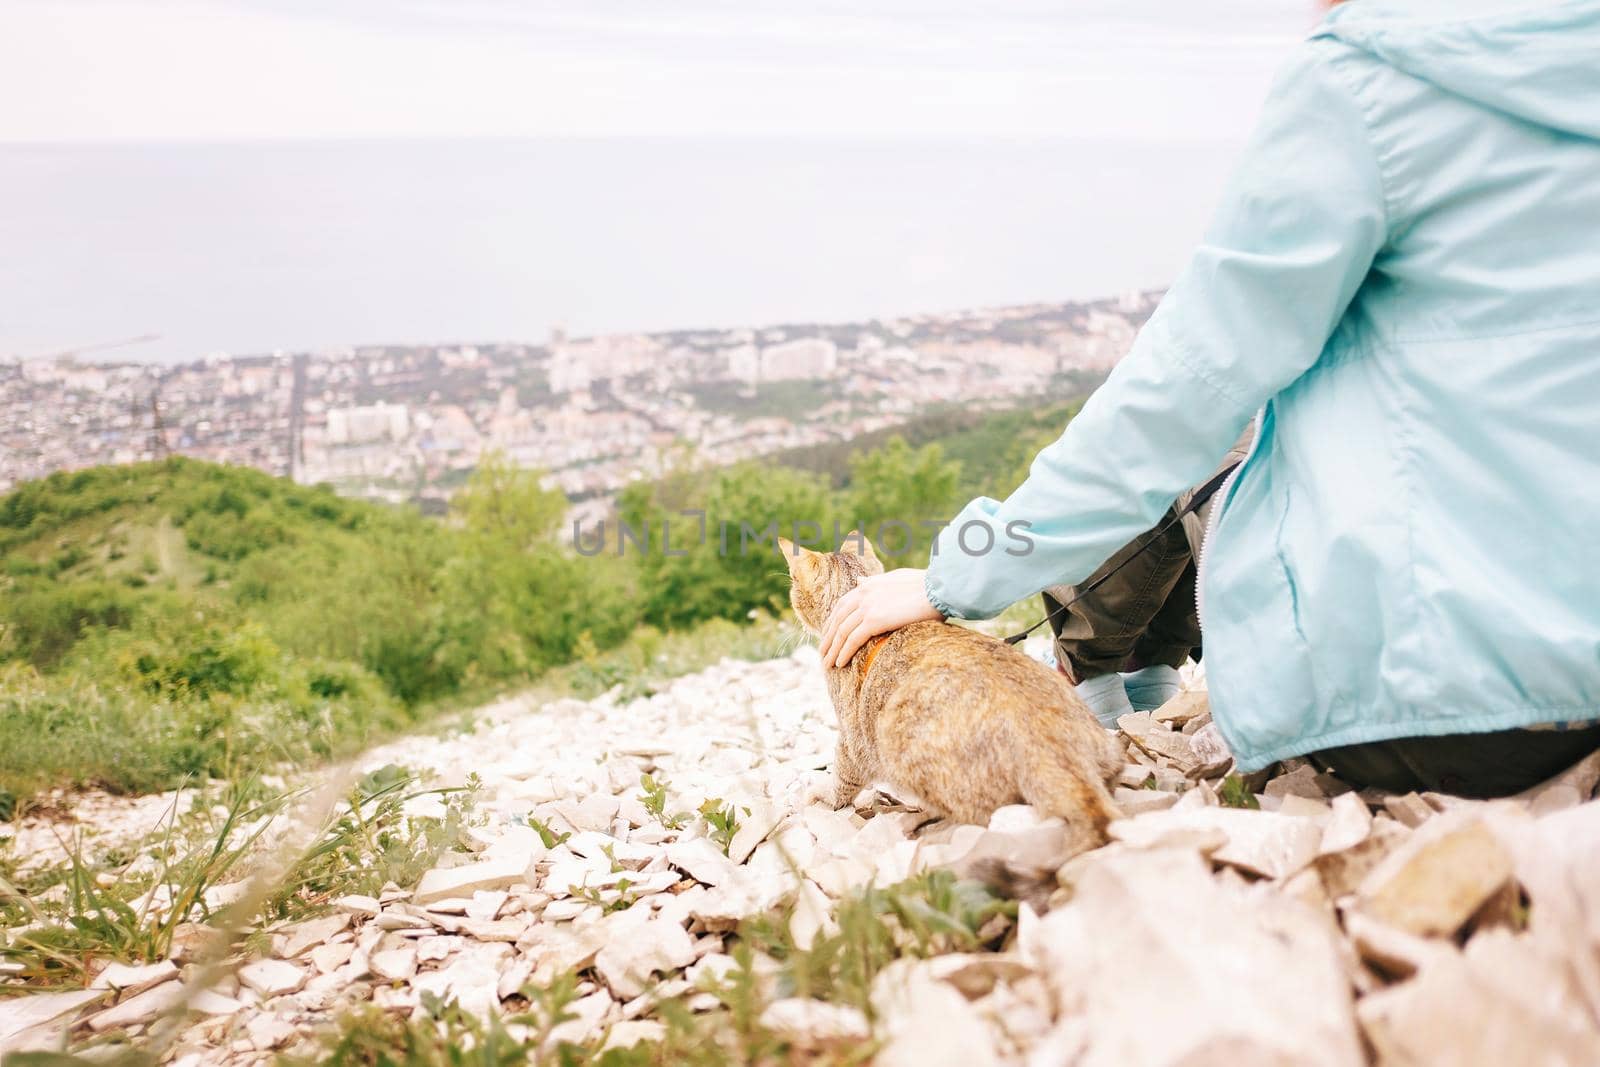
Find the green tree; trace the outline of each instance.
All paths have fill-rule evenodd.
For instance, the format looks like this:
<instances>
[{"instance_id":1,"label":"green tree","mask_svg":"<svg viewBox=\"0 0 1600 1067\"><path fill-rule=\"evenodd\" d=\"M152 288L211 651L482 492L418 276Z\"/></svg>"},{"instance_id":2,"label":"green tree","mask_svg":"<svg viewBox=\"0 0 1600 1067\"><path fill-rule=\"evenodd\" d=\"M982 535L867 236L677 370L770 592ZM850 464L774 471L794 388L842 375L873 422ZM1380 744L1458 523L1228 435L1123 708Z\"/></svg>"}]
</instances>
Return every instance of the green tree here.
<instances>
[{"instance_id":1,"label":"green tree","mask_svg":"<svg viewBox=\"0 0 1600 1067\"><path fill-rule=\"evenodd\" d=\"M710 617L742 621L753 610L781 611L787 599L784 565L775 542L777 536L798 538L820 543L830 537L835 508L825 482L819 476L758 463L748 463L712 472L700 472L692 486L677 480L672 489L670 507L650 487L634 486L619 499L619 518L634 534L621 550L638 560L640 596L644 604L645 621L664 628L682 627ZM618 542L608 534L612 552Z\"/></svg>"},{"instance_id":2,"label":"green tree","mask_svg":"<svg viewBox=\"0 0 1600 1067\"><path fill-rule=\"evenodd\" d=\"M561 490L544 488L541 471L516 467L502 452L488 452L483 455L468 482L451 500L451 511L467 530L501 539L523 550L548 540L559 526L569 503Z\"/></svg>"},{"instance_id":3,"label":"green tree","mask_svg":"<svg viewBox=\"0 0 1600 1067\"><path fill-rule=\"evenodd\" d=\"M949 520L961 502L957 499L961 473L961 462L947 459L937 442L913 449L904 438L896 435L875 451L854 454L850 460L849 512L852 523L884 543L875 546L886 568L925 564L935 531L921 523Z\"/></svg>"}]
</instances>

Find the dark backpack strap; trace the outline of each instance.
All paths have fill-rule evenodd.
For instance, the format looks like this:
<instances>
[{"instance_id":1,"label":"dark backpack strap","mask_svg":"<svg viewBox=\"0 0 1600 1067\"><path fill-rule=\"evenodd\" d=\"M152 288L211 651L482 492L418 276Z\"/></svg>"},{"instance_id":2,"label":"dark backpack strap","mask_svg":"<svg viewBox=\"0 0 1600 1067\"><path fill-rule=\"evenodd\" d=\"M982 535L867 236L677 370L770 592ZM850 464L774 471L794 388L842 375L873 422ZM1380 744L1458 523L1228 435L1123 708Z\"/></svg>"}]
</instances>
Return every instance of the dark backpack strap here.
<instances>
[{"instance_id":1,"label":"dark backpack strap","mask_svg":"<svg viewBox=\"0 0 1600 1067\"><path fill-rule=\"evenodd\" d=\"M1058 605L1057 610L1063 610L1097 588L1158 541L1161 535L1169 531L1183 519L1205 505L1241 465L1237 462L1223 468L1195 490L1189 502L1156 530L1156 535L1116 566L1082 588L1069 600ZM1051 615L1047 614L1044 618L1022 631L1004 639L1006 644L1017 645L1050 619Z\"/></svg>"}]
</instances>

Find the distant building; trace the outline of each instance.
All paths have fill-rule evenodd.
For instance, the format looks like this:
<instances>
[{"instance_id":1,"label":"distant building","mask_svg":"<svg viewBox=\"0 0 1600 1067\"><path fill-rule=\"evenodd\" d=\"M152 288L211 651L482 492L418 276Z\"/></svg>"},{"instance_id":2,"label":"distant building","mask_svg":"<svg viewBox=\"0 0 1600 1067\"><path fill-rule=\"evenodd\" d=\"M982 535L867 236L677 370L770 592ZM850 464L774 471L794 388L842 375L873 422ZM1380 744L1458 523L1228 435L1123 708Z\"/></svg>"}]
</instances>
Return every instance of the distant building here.
<instances>
[{"instance_id":1,"label":"distant building","mask_svg":"<svg viewBox=\"0 0 1600 1067\"><path fill-rule=\"evenodd\" d=\"M833 341L822 338L802 338L769 345L761 348L747 344L727 350L728 377L749 386L775 381L824 379L834 377L838 369L838 349Z\"/></svg>"},{"instance_id":2,"label":"distant building","mask_svg":"<svg viewBox=\"0 0 1600 1067\"><path fill-rule=\"evenodd\" d=\"M753 386L761 379L761 350L756 345L747 343L726 350L728 375L731 379Z\"/></svg>"},{"instance_id":3,"label":"distant building","mask_svg":"<svg viewBox=\"0 0 1600 1067\"><path fill-rule=\"evenodd\" d=\"M836 373L838 365L837 347L833 341L823 338L803 338L767 346L761 351L761 377L763 381L798 380L831 378Z\"/></svg>"},{"instance_id":4,"label":"distant building","mask_svg":"<svg viewBox=\"0 0 1600 1067\"><path fill-rule=\"evenodd\" d=\"M409 421L407 405L379 403L373 405L332 408L327 412L327 443L331 445L363 444L381 441L402 441L409 435Z\"/></svg>"},{"instance_id":5,"label":"distant building","mask_svg":"<svg viewBox=\"0 0 1600 1067\"><path fill-rule=\"evenodd\" d=\"M631 334L601 336L574 341L567 340L564 334L558 333L552 335L549 377L551 391L558 395L587 391L596 382L627 378L652 369L665 351L661 342L647 335Z\"/></svg>"}]
</instances>

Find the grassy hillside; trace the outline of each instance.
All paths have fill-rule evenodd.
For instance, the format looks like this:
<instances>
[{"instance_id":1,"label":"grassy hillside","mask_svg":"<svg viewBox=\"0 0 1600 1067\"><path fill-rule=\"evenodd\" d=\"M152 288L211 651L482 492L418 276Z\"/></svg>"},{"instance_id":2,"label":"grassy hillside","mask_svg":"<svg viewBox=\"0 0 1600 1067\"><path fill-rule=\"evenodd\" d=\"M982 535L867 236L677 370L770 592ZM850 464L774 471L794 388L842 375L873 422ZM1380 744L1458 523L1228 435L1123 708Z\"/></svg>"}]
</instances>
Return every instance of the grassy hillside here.
<instances>
[{"instance_id":1,"label":"grassy hillside","mask_svg":"<svg viewBox=\"0 0 1600 1067\"><path fill-rule=\"evenodd\" d=\"M414 720L428 703L539 672L622 640L634 627L628 572L604 561L582 566L548 544L536 552L484 524L446 525L409 512L346 499L245 469L176 460L63 474L22 486L0 502L0 790L15 794L60 781L100 782L122 790L162 787L185 775L227 775L264 761L333 755Z\"/></svg>"}]
</instances>

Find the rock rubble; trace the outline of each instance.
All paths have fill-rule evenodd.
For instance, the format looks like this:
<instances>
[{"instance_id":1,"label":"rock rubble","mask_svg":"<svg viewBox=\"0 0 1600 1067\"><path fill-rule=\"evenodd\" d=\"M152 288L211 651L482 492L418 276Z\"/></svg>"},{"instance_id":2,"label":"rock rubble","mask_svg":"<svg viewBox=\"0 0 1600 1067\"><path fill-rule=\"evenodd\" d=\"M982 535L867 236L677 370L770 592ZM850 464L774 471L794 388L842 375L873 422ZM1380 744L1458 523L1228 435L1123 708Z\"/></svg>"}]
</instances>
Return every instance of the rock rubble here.
<instances>
[{"instance_id":1,"label":"rock rubble","mask_svg":"<svg viewBox=\"0 0 1600 1067\"><path fill-rule=\"evenodd\" d=\"M419 767L439 786L482 782L465 846L408 889L333 900L326 915L271 930L270 950L203 991L185 958L144 967L107 966L87 991L0 999L0 1048L50 1047L68 1033L123 1031L134 1037L179 1004L187 1021L168 1059L181 1064L266 1064L357 1004L408 1015L436 997L480 1015L501 1011L526 987L578 970L578 995L550 1040L626 1046L664 1033L652 1006L671 995L702 1011L716 1003L703 990L735 968L730 954L740 923L781 909L800 948L834 932L840 898L939 866L972 875L999 864L1043 888L992 929L994 951L895 961L872 981L871 1011L785 994L770 980L760 1023L804 1056L874 1042L876 1064L1038 1065L1551 1063L1600 1064L1600 756L1520 798L1491 803L1360 794L1296 761L1253 779L1255 810L1222 805L1221 776L1233 765L1199 688L1119 724L1128 759L1115 796L1123 812L1104 847L1071 857L1062 825L1023 806L1002 809L982 828L937 821L869 789L859 810L829 808L833 716L810 648L766 663L725 662L641 701L507 702L473 732L447 740L414 737L370 753L367 764ZM707 803L737 820L723 831L698 814ZM432 796L414 800L414 815L435 814Z\"/></svg>"}]
</instances>

